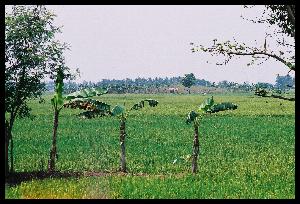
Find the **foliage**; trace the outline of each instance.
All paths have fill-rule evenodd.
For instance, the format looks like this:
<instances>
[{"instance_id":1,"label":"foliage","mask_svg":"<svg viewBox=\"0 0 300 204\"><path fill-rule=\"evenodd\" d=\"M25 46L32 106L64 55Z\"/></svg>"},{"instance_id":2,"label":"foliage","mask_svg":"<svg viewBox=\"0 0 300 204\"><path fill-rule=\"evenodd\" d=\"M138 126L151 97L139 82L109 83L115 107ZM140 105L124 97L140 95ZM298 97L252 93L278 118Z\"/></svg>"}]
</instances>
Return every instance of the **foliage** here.
<instances>
[{"instance_id":1,"label":"foliage","mask_svg":"<svg viewBox=\"0 0 300 204\"><path fill-rule=\"evenodd\" d=\"M67 95L66 97L65 95L65 99L68 100L74 99L77 98L86 98L95 96L99 96L107 93L107 90L101 89L103 88L99 88L95 87L97 88L88 88L77 91Z\"/></svg>"},{"instance_id":2,"label":"foliage","mask_svg":"<svg viewBox=\"0 0 300 204\"><path fill-rule=\"evenodd\" d=\"M211 98L207 98L199 107L199 110L205 112L203 113L211 112L211 108L212 108L214 104L213 95Z\"/></svg>"},{"instance_id":3,"label":"foliage","mask_svg":"<svg viewBox=\"0 0 300 204\"><path fill-rule=\"evenodd\" d=\"M182 85L189 88L195 84L196 79L193 73L189 73L191 74L185 74L184 78L182 80Z\"/></svg>"},{"instance_id":4,"label":"foliage","mask_svg":"<svg viewBox=\"0 0 300 204\"><path fill-rule=\"evenodd\" d=\"M186 123L189 124L194 121L196 121L199 116L200 118L202 114L209 113L216 113L222 111L229 110L233 110L237 109L238 106L236 104L229 102L215 103L213 97L213 95L211 98L207 98L204 102L200 104L199 109L199 113L198 113L194 111L189 112L187 117L186 119Z\"/></svg>"},{"instance_id":5,"label":"foliage","mask_svg":"<svg viewBox=\"0 0 300 204\"><path fill-rule=\"evenodd\" d=\"M186 122L188 124L196 120L197 117L201 115L200 114L194 111L193 111L189 112L189 113L187 117Z\"/></svg>"},{"instance_id":6,"label":"foliage","mask_svg":"<svg viewBox=\"0 0 300 204\"><path fill-rule=\"evenodd\" d=\"M122 115L122 117L125 113L125 107L121 105L117 105L113 108L112 113L113 116L118 116Z\"/></svg>"},{"instance_id":7,"label":"foliage","mask_svg":"<svg viewBox=\"0 0 300 204\"><path fill-rule=\"evenodd\" d=\"M263 63L268 59L272 58L282 63L291 71L291 70L295 71L295 5L266 5L268 12L266 11L263 12L263 17L257 21L252 20L252 22L257 23L267 23L271 25L275 24L281 30L279 31L274 30L273 33L266 33L265 39L261 46L250 46L243 43L238 43L235 39L234 42L228 40L224 42L219 42L218 39L213 39L213 46L206 46L202 45L194 46L194 43L189 43L194 47L190 50L193 52L199 51L208 53L214 56L224 56L224 61L220 63L215 63L218 65L226 65L231 59L236 58L240 56L251 56L252 59L250 63L246 64L249 66L255 64L256 61L258 66ZM269 39L276 40L277 50L270 50L268 44ZM289 37L293 37L292 43L287 43Z\"/></svg>"},{"instance_id":8,"label":"foliage","mask_svg":"<svg viewBox=\"0 0 300 204\"><path fill-rule=\"evenodd\" d=\"M147 78L149 79L142 78L133 80L129 79L119 80L111 80L105 79L95 83L84 81L81 83L77 83L74 81L68 81L64 83L64 94L70 94L84 89L80 87L91 88L95 88L100 89L100 87L107 93L116 93L120 94L125 93L153 93L166 92L167 88L171 86L178 87L181 81L181 77L173 77L171 78L153 78L155 79ZM245 92L254 91L257 86L261 88L274 89L274 85L269 83L259 82L255 84L251 84L247 82L240 83L224 80L217 83L204 80L205 79L196 79L195 86L202 86L198 89L205 89L205 87L211 87L220 88L228 90L232 92ZM54 82L50 81L46 83L46 89L49 91L53 91L55 87ZM288 89L292 87L287 86Z\"/></svg>"},{"instance_id":9,"label":"foliage","mask_svg":"<svg viewBox=\"0 0 300 204\"><path fill-rule=\"evenodd\" d=\"M138 103L134 104L130 110L134 110L132 109L136 110L140 109L144 107L145 102L149 102L148 103L150 107L154 107L158 105L158 101L157 101L153 99L146 99L144 100L143 100Z\"/></svg>"},{"instance_id":10,"label":"foliage","mask_svg":"<svg viewBox=\"0 0 300 204\"><path fill-rule=\"evenodd\" d=\"M98 96L108 93L107 92L107 90L104 90L100 88L87 88L70 94L65 96L65 100L70 100L64 104L65 109L66 108L70 108L75 109L77 108L83 110L87 110L87 111L80 113L79 116L81 116L85 118L92 118L98 116L104 116L108 115L117 116L123 114L125 114L125 107L120 105L116 105L111 111L111 105L108 104L104 102L96 100L97 99L92 99L89 97ZM136 110L140 109L144 107L145 102L148 102L149 106L153 107L157 106L158 103L159 102L153 99L145 99L143 100L142 100L138 103L134 104L130 110Z\"/></svg>"},{"instance_id":11,"label":"foliage","mask_svg":"<svg viewBox=\"0 0 300 204\"><path fill-rule=\"evenodd\" d=\"M16 117L29 117L31 109L27 104L29 99L36 98L40 98L45 88L42 81L47 75L51 78L57 77L52 73L57 73L57 69L63 69L66 78L72 78L69 67L64 66L63 52L68 49L67 45L55 40L55 35L61 30L53 25L54 15L43 6L12 6L12 12L5 12L5 113L9 113L5 115L6 133L6 141L12 140L12 134L11 134ZM62 103L57 94L56 103L58 104ZM13 158L11 154L11 170L13 170ZM13 148L11 143L11 152ZM55 87L59 89L60 87Z\"/></svg>"},{"instance_id":12,"label":"foliage","mask_svg":"<svg viewBox=\"0 0 300 204\"><path fill-rule=\"evenodd\" d=\"M64 99L62 94L63 92L63 85L64 74L62 69L59 69L57 73L57 77L55 83L55 93L52 99L51 98L51 103L55 111L60 111L64 102Z\"/></svg>"},{"instance_id":13,"label":"foliage","mask_svg":"<svg viewBox=\"0 0 300 204\"><path fill-rule=\"evenodd\" d=\"M275 88L276 86L277 88L282 90L284 89L288 89L294 86L295 84L295 79L288 74L285 76L283 76L277 75L276 80Z\"/></svg>"},{"instance_id":14,"label":"foliage","mask_svg":"<svg viewBox=\"0 0 300 204\"><path fill-rule=\"evenodd\" d=\"M107 90L106 90L99 88L86 88L67 95L63 98L69 102L64 103L63 107L68 108L86 110L78 115L84 118L93 118L97 116L100 116L111 115L110 105L104 102L96 100L97 99L91 99L91 97L96 96L100 96L107 93Z\"/></svg>"},{"instance_id":15,"label":"foliage","mask_svg":"<svg viewBox=\"0 0 300 204\"><path fill-rule=\"evenodd\" d=\"M200 168L197 175L190 175L190 161L181 160L180 157L191 153L191 127L184 124L182 119L191 108L198 109L199 101L204 101L207 97L196 95L179 95L171 96L158 94L152 95L128 94L126 98L130 104L148 97L157 99L160 104L154 109L147 109L147 111L132 111L130 120L127 125L128 141L126 145L128 149L128 167L131 173L125 176L114 173L119 161L115 159L119 154L118 148L119 142L115 136L119 134L118 121L111 117L88 120L74 119L74 114L77 110L66 109L61 111L60 132L60 139L57 145L65 148L60 149L60 159L56 166L59 171L88 172L109 172L102 176L91 176L76 178L62 178L25 181L15 186L7 186L5 190L5 198L95 198L102 195L99 191L103 190L107 198L168 198L221 199L226 198L295 199L295 102L281 101L282 105L274 98L259 98L249 94L214 95L214 101L228 101L239 104L239 108L232 112L223 111L202 120L201 130L204 142L201 146L203 155L199 161ZM28 172L40 170L41 159L48 160L49 138L44 135L52 129L49 124L53 118L51 110L50 96L45 96L46 104L39 104L37 100L32 100L28 103L33 109L33 114L37 115L36 120L25 119L16 121L14 129L15 137L15 154L17 159L15 167L17 172ZM117 94L109 94L100 96L103 101L114 105L123 100L124 96ZM172 163L177 157L179 162Z\"/></svg>"},{"instance_id":16,"label":"foliage","mask_svg":"<svg viewBox=\"0 0 300 204\"><path fill-rule=\"evenodd\" d=\"M87 98L83 98L85 99L74 99L64 104L64 107L67 108L86 110L88 110L87 111L80 113L79 116L81 116L85 118L92 118L98 116L102 116L111 114L110 107L110 105L104 102L93 99Z\"/></svg>"},{"instance_id":17,"label":"foliage","mask_svg":"<svg viewBox=\"0 0 300 204\"><path fill-rule=\"evenodd\" d=\"M266 5L266 8L271 11L269 14L269 16L264 20L266 21L270 24L272 25L275 24L282 30L282 33L284 33L288 35L288 36L295 37L295 5Z\"/></svg>"},{"instance_id":18,"label":"foliage","mask_svg":"<svg viewBox=\"0 0 300 204\"><path fill-rule=\"evenodd\" d=\"M262 96L263 96L263 97L267 95L267 91L265 89L261 88L257 88L255 91L255 95Z\"/></svg>"},{"instance_id":19,"label":"foliage","mask_svg":"<svg viewBox=\"0 0 300 204\"><path fill-rule=\"evenodd\" d=\"M230 102L223 102L219 104L214 104L211 109L211 113L215 113L221 111L229 110L233 110L237 109L238 106L237 105Z\"/></svg>"},{"instance_id":20,"label":"foliage","mask_svg":"<svg viewBox=\"0 0 300 204\"><path fill-rule=\"evenodd\" d=\"M282 95L282 91L277 89L276 91L276 89L271 91L268 91L262 88L257 87L254 94L258 96L265 97L269 97L281 99L291 101L295 101L295 98L293 97L287 97Z\"/></svg>"}]
</instances>

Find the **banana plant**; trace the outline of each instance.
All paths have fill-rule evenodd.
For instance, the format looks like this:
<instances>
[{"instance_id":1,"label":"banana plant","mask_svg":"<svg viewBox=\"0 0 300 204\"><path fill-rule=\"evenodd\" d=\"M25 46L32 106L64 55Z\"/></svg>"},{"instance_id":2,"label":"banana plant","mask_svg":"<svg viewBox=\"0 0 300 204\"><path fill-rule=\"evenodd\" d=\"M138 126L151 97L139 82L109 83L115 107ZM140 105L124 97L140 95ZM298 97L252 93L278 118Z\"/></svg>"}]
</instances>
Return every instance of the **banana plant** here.
<instances>
[{"instance_id":1,"label":"banana plant","mask_svg":"<svg viewBox=\"0 0 300 204\"><path fill-rule=\"evenodd\" d=\"M64 74L62 70L60 68L57 72L57 77L55 83L55 92L54 96L51 100L52 107L54 112L54 124L53 129L52 146L50 152L50 159L48 163L48 170L49 172L53 172L55 169L55 160L57 157L57 148L56 146L57 136L58 120L59 114L63 106L64 100L62 95L63 89L63 84Z\"/></svg>"},{"instance_id":2,"label":"banana plant","mask_svg":"<svg viewBox=\"0 0 300 204\"><path fill-rule=\"evenodd\" d=\"M101 106L101 102L100 102L96 100L88 98L94 96L99 96L103 94L107 93L107 90L103 90L100 88L90 88L81 90L73 93L66 96L63 96L63 84L64 74L63 72L60 68L57 72L57 77L55 83L55 94L51 101L54 113L54 124L53 131L52 146L50 152L50 159L48 163L48 171L51 172L55 171L55 160L58 159L57 148L56 141L57 143L57 136L58 120L59 114L62 108L68 106L69 106L73 107L73 103L80 103L80 99L82 104L81 105L87 109L92 107L88 107L84 105L85 101L96 101L94 106ZM69 101L66 104L65 101ZM107 108L107 105L103 107Z\"/></svg>"},{"instance_id":3,"label":"banana plant","mask_svg":"<svg viewBox=\"0 0 300 204\"><path fill-rule=\"evenodd\" d=\"M147 99L140 101L140 102L133 105L130 110L126 112L126 110L124 106L120 105L116 105L112 110L111 115L113 116L117 116L120 120L120 137L119 135L121 151L120 154L120 169L118 169L122 172L127 172L126 165L125 143L126 131L126 118L128 117L129 111L135 110L139 110L143 108L145 106L145 102L149 102L148 103L150 107L154 107L158 105L158 101L157 101L153 99Z\"/></svg>"},{"instance_id":4,"label":"banana plant","mask_svg":"<svg viewBox=\"0 0 300 204\"><path fill-rule=\"evenodd\" d=\"M197 171L197 162L198 156L200 152L199 143L199 128L200 122L204 116L208 113L210 113L209 114L232 109L233 110L237 109L238 105L229 102L225 102L218 104L214 103L213 96L211 98L207 98L199 107L198 112L197 112L193 110L189 113L186 119L186 123L189 124L193 123L194 131L193 149L192 158L192 173L196 173Z\"/></svg>"},{"instance_id":5,"label":"banana plant","mask_svg":"<svg viewBox=\"0 0 300 204\"><path fill-rule=\"evenodd\" d=\"M116 105L111 111L110 107L110 105L103 102L98 101L94 99L83 99L71 98L73 99L69 102L64 104L64 107L69 108L76 108L81 109L86 111L79 114L79 116L82 116L89 119L98 116L102 117L103 116L115 116L119 118L120 120L120 133L119 137L121 149L120 158L120 169L118 169L122 172L127 172L126 165L125 143L126 131L126 120L130 111L142 109L147 101L150 107L154 107L158 105L158 101L151 99L146 99L139 102L135 104L127 111L126 112L125 106L120 105Z\"/></svg>"}]
</instances>

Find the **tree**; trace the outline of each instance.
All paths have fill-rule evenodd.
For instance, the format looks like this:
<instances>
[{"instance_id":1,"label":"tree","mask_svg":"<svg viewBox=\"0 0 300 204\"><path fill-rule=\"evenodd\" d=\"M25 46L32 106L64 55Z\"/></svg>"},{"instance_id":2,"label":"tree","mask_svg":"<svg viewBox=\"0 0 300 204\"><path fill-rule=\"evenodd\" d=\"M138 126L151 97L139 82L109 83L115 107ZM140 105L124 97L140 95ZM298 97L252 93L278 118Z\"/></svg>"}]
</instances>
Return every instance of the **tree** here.
<instances>
[{"instance_id":1,"label":"tree","mask_svg":"<svg viewBox=\"0 0 300 204\"><path fill-rule=\"evenodd\" d=\"M290 88L294 86L294 81L293 77L292 77L288 74L285 76L283 76L277 75L276 79L276 83L275 85L278 89L282 89L281 90Z\"/></svg>"},{"instance_id":2,"label":"tree","mask_svg":"<svg viewBox=\"0 0 300 204\"><path fill-rule=\"evenodd\" d=\"M182 85L188 88L189 88L189 95L190 93L190 87L192 86L196 83L196 79L193 73L189 73L191 74L185 74L184 78L182 80Z\"/></svg>"},{"instance_id":3,"label":"tree","mask_svg":"<svg viewBox=\"0 0 300 204\"><path fill-rule=\"evenodd\" d=\"M233 110L237 109L238 105L229 102L225 102L218 104L214 103L213 96L211 98L207 98L199 107L199 112L197 112L193 110L188 114L186 121L187 125L193 122L194 128L193 152L192 155L192 173L197 173L197 161L200 150L199 147L199 127L201 119L203 118L205 114L209 113L209 114L232 109Z\"/></svg>"},{"instance_id":4,"label":"tree","mask_svg":"<svg viewBox=\"0 0 300 204\"><path fill-rule=\"evenodd\" d=\"M11 157L10 172L14 172L13 157L13 142L12 131L14 123L17 117L29 117L31 109L27 104L28 100L34 98L40 98L45 89L45 85L42 81L46 75L50 75L50 78L53 79L56 68L59 63L60 58L57 58L57 52L62 49L60 42L55 40L55 34L61 31L58 27L53 26L53 20L55 15L50 12L43 6L13 6L11 12L6 12L5 17L5 114L5 170L7 176L9 171L8 157L9 141L10 143ZM63 67L67 78L71 76L67 67Z\"/></svg>"},{"instance_id":5,"label":"tree","mask_svg":"<svg viewBox=\"0 0 300 204\"><path fill-rule=\"evenodd\" d=\"M213 45L208 47L203 45L195 46L192 48L192 52L200 51L209 53L213 56L218 55L224 56L224 63L217 63L217 65L221 65L226 64L232 59L241 56L252 56L252 61L246 65L253 65L256 61L258 66L268 59L272 58L282 63L291 71L295 71L295 5L266 5L263 13L263 17L257 20L251 20L252 22L257 23L266 23L270 26L273 25L277 25L277 29L272 34L266 33L265 39L260 47L249 46L244 43L239 43L234 40L234 42L228 41L224 42L220 42L216 39L213 40ZM269 49L267 38L269 37L276 40L276 46L278 49L277 51ZM292 38L292 43L287 43L287 38ZM194 43L191 43L192 47Z\"/></svg>"}]
</instances>

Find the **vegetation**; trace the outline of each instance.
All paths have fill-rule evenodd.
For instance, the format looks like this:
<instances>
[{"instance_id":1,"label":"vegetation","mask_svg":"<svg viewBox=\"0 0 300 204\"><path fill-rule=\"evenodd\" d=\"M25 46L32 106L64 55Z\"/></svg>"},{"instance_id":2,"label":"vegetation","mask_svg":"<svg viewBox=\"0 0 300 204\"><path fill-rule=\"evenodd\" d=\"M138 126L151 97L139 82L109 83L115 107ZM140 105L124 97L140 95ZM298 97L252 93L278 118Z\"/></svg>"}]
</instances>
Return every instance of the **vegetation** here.
<instances>
[{"instance_id":1,"label":"vegetation","mask_svg":"<svg viewBox=\"0 0 300 204\"><path fill-rule=\"evenodd\" d=\"M43 6L12 6L12 12L5 15L5 167L6 179L5 194L6 198L295 198L295 109L294 99L282 95L294 87L294 79L288 75L284 77L277 76L276 85L266 83L250 84L240 84L224 81L218 83L195 79L193 72L182 77L159 79L113 80L115 84L103 80L97 84L91 83L77 85L71 82L75 76L65 64L64 51L70 47L66 44L55 40L55 34L61 30L53 25L54 15ZM225 64L235 55L251 55L255 61L258 56L273 57L288 66L290 70L295 70L294 55L286 57L280 49L279 55L268 49L266 39L262 50L237 43L233 44L229 42L215 44L210 49L200 45L200 50L226 56ZM295 6L278 6L265 6L271 12L265 22L277 25L284 34L295 39ZM219 87L245 91L238 94L234 92L214 94L216 100L229 102L215 103L211 92L202 91L195 94L190 94L193 85L201 85L215 90ZM183 122L189 109L198 110L189 112L185 123L194 125L193 153L189 155L190 130ZM42 95L46 85L42 82L47 77L55 81L47 84L54 89L54 95ZM178 90L183 86L190 90L187 96ZM201 151L202 156L198 159L200 152L200 144L199 139L203 140ZM127 106L118 104L126 98ZM148 94L135 94L121 95L127 92ZM255 88L254 94L261 97L254 97L250 91ZM209 96L199 107L199 103L205 99L203 95ZM59 159L56 147L61 147ZM57 139L58 125L60 125L59 140ZM63 80L69 80L65 89ZM201 120L201 138L198 132ZM114 159L120 154L120 163ZM192 160L192 175L190 171L190 160ZM114 138L118 133L120 142ZM277 41L281 45L285 46L285 42ZM171 94L152 94L154 93L173 93ZM41 104L42 97L47 99ZM52 138L48 133L53 131ZM49 125L53 120L53 128ZM66 109L61 112L63 107L72 109ZM201 167L198 171L198 162ZM120 146L120 152L116 150Z\"/></svg>"},{"instance_id":2,"label":"vegetation","mask_svg":"<svg viewBox=\"0 0 300 204\"><path fill-rule=\"evenodd\" d=\"M63 103L64 103L62 94L63 90L63 84L64 74L62 69L60 68L58 68L57 74L56 85L55 94L53 98L51 100L52 108L53 106L54 116L53 131L52 146L50 152L50 158L48 164L48 170L49 172L53 172L55 169L55 158L58 158L56 143L57 139L58 118L60 112L63 107Z\"/></svg>"},{"instance_id":3,"label":"vegetation","mask_svg":"<svg viewBox=\"0 0 300 204\"><path fill-rule=\"evenodd\" d=\"M190 87L194 85L196 80L196 79L193 73L189 73L191 74L185 74L185 76L182 80L182 85L188 88L189 88L189 95L190 93Z\"/></svg>"},{"instance_id":4,"label":"vegetation","mask_svg":"<svg viewBox=\"0 0 300 204\"><path fill-rule=\"evenodd\" d=\"M256 61L258 66L265 61L271 58L276 60L282 63L291 71L295 71L295 5L266 5L266 10L263 12L262 17L257 20L251 20L252 22L257 23L266 23L268 26L273 25L277 26L272 33L266 33L265 40L260 46L249 46L244 43L238 43L235 39L233 43L229 40L225 42L220 42L216 39L213 40L213 46L206 46L202 45L194 46L194 42L190 44L195 47L192 47L192 52L200 51L209 53L216 56L224 56L224 62L220 63L217 63L217 65L221 65L226 64L231 60L240 56L252 56L252 61L246 65L254 65ZM267 38L270 37L269 39L274 40L278 49L279 50L270 50L268 45ZM287 39L290 39L293 43L289 43Z\"/></svg>"},{"instance_id":5,"label":"vegetation","mask_svg":"<svg viewBox=\"0 0 300 204\"><path fill-rule=\"evenodd\" d=\"M57 142L60 147L60 156L56 166L58 172L82 172L82 177L56 177L40 180L26 180L19 178L20 185L12 186L7 186L5 197L10 198L185 198L295 198L295 102L270 98L255 97L251 94L232 94L214 95L214 101L230 101L240 106L234 111L222 111L217 114L212 114L201 121L201 155L198 159L198 163L201 167L196 175L191 175L191 143L193 130L183 122L186 115L191 109L196 110L201 102L210 96L188 95L151 95L127 94L126 99L126 106L129 110L136 102L149 97L157 99L160 104L154 109L145 106L142 111L132 111L126 127L127 167L129 173L125 174L114 173L119 170L119 152L120 144L118 138L120 121L115 117L99 117L89 120L74 117L82 110L65 109L60 114L60 138ZM15 139L15 146L14 153L16 157L15 168L17 172L30 172L46 170L46 162L49 157L50 136L43 134L52 131L51 124L53 120L52 107L50 100L51 96L45 96L46 104L39 104L37 100L30 101L29 105L36 117L33 121L27 118L16 121L14 129ZM125 98L122 94L106 94L94 98L115 106Z\"/></svg>"},{"instance_id":6,"label":"vegetation","mask_svg":"<svg viewBox=\"0 0 300 204\"><path fill-rule=\"evenodd\" d=\"M55 34L61 31L59 28L52 25L54 14L50 13L44 6L12 6L12 13L6 13L5 18L5 114L5 171L7 176L9 170L8 157L9 141L10 143L11 157L10 172L14 172L13 147L13 143L12 130L17 117L29 117L31 109L27 104L29 99L35 98L39 98L42 94L44 90L44 85L42 81L47 75L54 79L56 66L61 66L61 53L68 47L55 40ZM63 67L66 74L65 78L70 78L69 67Z\"/></svg>"},{"instance_id":7,"label":"vegetation","mask_svg":"<svg viewBox=\"0 0 300 204\"><path fill-rule=\"evenodd\" d=\"M199 152L199 130L200 121L206 113L215 113L221 111L233 109L233 110L237 108L237 105L229 102L224 102L220 104L215 104L212 96L211 98L207 98L199 107L199 112L195 112L194 110L189 113L186 120L186 124L190 124L192 121L194 125L194 140L193 144L192 165L192 173L196 173L197 171L197 160Z\"/></svg>"},{"instance_id":8,"label":"vegetation","mask_svg":"<svg viewBox=\"0 0 300 204\"><path fill-rule=\"evenodd\" d=\"M90 118L98 116L108 116L106 115L117 116L120 120L120 144L121 148L120 161L120 172L127 172L126 167L125 143L126 131L126 121L128 114L128 110L127 113L125 107L121 105L117 105L110 111L110 105L105 103L94 99L82 100L76 98L85 98L97 95L101 95L107 92L102 92L98 89L92 88L94 89L84 89L78 92L66 96L67 99L73 99L73 101L64 104L64 107L77 108L87 110L89 110L79 114L87 118ZM129 111L134 110L138 110L144 107L146 102L148 102L149 106L154 107L158 105L158 101L151 99L147 99L133 105Z\"/></svg>"},{"instance_id":9,"label":"vegetation","mask_svg":"<svg viewBox=\"0 0 300 204\"><path fill-rule=\"evenodd\" d=\"M276 87L281 90L289 89L290 88L295 86L295 78L291 77L288 73L286 76L283 76L277 75L276 80L275 88Z\"/></svg>"},{"instance_id":10,"label":"vegetation","mask_svg":"<svg viewBox=\"0 0 300 204\"><path fill-rule=\"evenodd\" d=\"M162 93L170 93L168 87L176 88L180 88L179 93L185 93L184 86L181 85L182 77L162 78L155 77L157 78L140 78L132 79L116 80L112 80L104 79L98 82L84 81L81 83L77 83L74 81L66 81L64 84L64 94L69 94L83 89L88 88L102 87L103 89L107 89L108 93L124 94L125 93L145 93L149 94ZM244 92L255 91L256 87L264 88L271 90L280 89L283 91L288 91L295 88L295 78L288 74L284 76L277 75L276 80L276 84L272 84L263 82L259 82L255 84L246 82L240 83L232 82L225 80L221 81L217 83L208 81L204 79L198 79L196 78L193 91L190 91L195 93L195 90L199 90L203 89L204 93L206 88L206 90L213 90L216 88L223 89L223 91L238 92ZM54 91L55 84L52 80L46 83L46 89L51 92Z\"/></svg>"}]
</instances>

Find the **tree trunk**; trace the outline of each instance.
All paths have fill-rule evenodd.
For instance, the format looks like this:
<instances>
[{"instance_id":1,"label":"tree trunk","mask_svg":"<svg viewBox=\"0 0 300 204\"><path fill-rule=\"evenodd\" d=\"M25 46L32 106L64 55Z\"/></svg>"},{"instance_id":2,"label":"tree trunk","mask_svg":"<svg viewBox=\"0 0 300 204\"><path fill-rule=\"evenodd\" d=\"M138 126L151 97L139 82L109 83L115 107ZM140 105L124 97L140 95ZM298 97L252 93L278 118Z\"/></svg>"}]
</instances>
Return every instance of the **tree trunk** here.
<instances>
[{"instance_id":1,"label":"tree trunk","mask_svg":"<svg viewBox=\"0 0 300 204\"><path fill-rule=\"evenodd\" d=\"M8 157L9 147L8 149L9 145L9 138L10 138L9 136L10 132L9 134L9 129L6 123L5 128L5 177L8 177L9 173L9 166Z\"/></svg>"},{"instance_id":2,"label":"tree trunk","mask_svg":"<svg viewBox=\"0 0 300 204\"><path fill-rule=\"evenodd\" d=\"M57 137L58 120L59 111L55 110L54 115L54 121L53 134L52 147L50 151L50 159L48 165L48 171L51 172L55 171L55 161L57 153L56 143Z\"/></svg>"},{"instance_id":3,"label":"tree trunk","mask_svg":"<svg viewBox=\"0 0 300 204\"><path fill-rule=\"evenodd\" d=\"M12 174L14 172L13 157L13 138L11 132L10 134L10 142L11 140L10 154L11 158L10 159L11 164L10 165L10 173Z\"/></svg>"},{"instance_id":4,"label":"tree trunk","mask_svg":"<svg viewBox=\"0 0 300 204\"><path fill-rule=\"evenodd\" d=\"M197 171L197 159L199 152L199 137L198 128L198 124L194 124L194 136L193 147L192 164L192 173L196 173Z\"/></svg>"},{"instance_id":5,"label":"tree trunk","mask_svg":"<svg viewBox=\"0 0 300 204\"><path fill-rule=\"evenodd\" d=\"M10 174L8 173L13 173L14 169L13 164L13 152L12 129L14 122L15 116L14 112L11 112L10 114L10 118L9 123L6 119L5 122L5 161L5 173L7 177ZM9 168L8 156L9 148L9 142L11 142L11 149L10 147L11 162L10 171ZM17 113L17 110L16 111Z\"/></svg>"},{"instance_id":6,"label":"tree trunk","mask_svg":"<svg viewBox=\"0 0 300 204\"><path fill-rule=\"evenodd\" d=\"M122 172L126 172L126 166L125 149L125 138L126 134L125 129L125 120L121 119L120 128L120 144L121 148L120 163L120 171Z\"/></svg>"}]
</instances>

